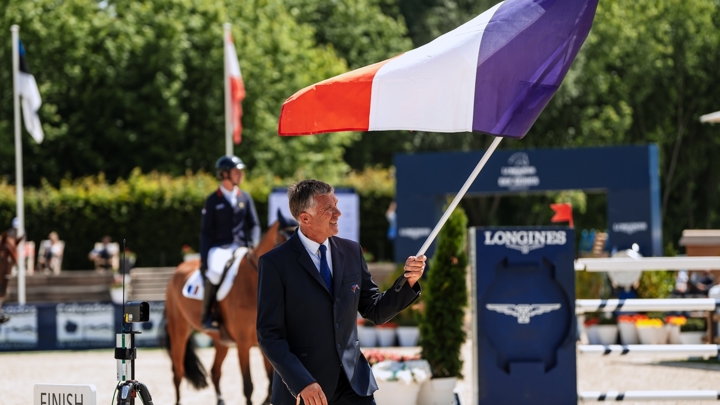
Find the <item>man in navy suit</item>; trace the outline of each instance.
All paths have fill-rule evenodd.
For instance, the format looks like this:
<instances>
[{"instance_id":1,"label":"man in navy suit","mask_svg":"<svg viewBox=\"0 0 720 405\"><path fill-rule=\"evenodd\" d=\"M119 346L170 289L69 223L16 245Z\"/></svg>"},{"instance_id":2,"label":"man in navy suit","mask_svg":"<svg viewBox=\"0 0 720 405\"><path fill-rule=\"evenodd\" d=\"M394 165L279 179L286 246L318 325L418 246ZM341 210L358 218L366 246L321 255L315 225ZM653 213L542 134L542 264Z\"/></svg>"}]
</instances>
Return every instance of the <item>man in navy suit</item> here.
<instances>
[{"instance_id":1,"label":"man in navy suit","mask_svg":"<svg viewBox=\"0 0 720 405\"><path fill-rule=\"evenodd\" d=\"M299 228L288 241L262 256L259 261L259 281L257 331L260 347L275 369L272 385L271 403L275 405L294 405L298 396L308 405L374 404L373 392L378 389L371 370L360 350L357 334L357 313L377 324L385 323L413 302L421 294L418 280L423 274L426 256L409 257L405 264L405 277L407 281L397 293L394 288L382 293L373 281L363 257L361 246L355 242L336 237L340 215L333 187L317 180L305 180L289 188L288 194L291 213L299 223Z\"/></svg>"},{"instance_id":2,"label":"man in navy suit","mask_svg":"<svg viewBox=\"0 0 720 405\"><path fill-rule=\"evenodd\" d=\"M216 320L212 316L212 308L225 266L224 260L212 260L215 255L222 258L230 257L233 252L240 247L247 247L252 248L260 241L260 225L252 197L246 192L239 188L243 178L244 163L237 156L222 156L216 163L216 173L221 182L217 190L208 196L202 213L200 251L201 257L201 270L205 278L202 323L205 330L216 330L218 326Z\"/></svg>"}]
</instances>

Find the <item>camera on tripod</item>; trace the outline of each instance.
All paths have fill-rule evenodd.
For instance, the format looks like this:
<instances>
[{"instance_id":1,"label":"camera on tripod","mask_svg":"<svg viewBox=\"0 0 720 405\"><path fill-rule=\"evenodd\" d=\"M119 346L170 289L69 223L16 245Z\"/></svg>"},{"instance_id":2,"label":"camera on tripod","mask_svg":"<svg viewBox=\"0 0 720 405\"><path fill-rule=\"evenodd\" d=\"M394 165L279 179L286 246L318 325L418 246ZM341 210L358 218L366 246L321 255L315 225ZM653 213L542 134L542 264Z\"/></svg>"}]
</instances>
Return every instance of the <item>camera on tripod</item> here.
<instances>
[{"instance_id":1,"label":"camera on tripod","mask_svg":"<svg viewBox=\"0 0 720 405\"><path fill-rule=\"evenodd\" d=\"M134 362L136 358L135 334L140 334L141 332L133 330L132 323L140 323L149 321L149 304L146 302L128 302L123 305L123 332L116 335L115 359L117 360L117 378L118 382L117 389L119 392L117 401L117 405L134 405L136 396L139 394L144 405L153 405L152 398L146 386L142 383L135 380L135 366Z\"/></svg>"}]
</instances>

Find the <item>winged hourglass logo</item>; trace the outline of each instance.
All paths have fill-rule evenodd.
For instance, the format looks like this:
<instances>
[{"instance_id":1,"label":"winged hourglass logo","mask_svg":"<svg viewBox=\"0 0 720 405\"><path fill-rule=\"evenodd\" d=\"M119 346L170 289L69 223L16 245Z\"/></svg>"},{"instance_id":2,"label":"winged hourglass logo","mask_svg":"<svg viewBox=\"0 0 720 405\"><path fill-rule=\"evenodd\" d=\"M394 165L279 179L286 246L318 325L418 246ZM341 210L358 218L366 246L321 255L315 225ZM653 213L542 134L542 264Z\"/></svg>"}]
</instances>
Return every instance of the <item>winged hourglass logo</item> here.
<instances>
[{"instance_id":1,"label":"winged hourglass logo","mask_svg":"<svg viewBox=\"0 0 720 405\"><path fill-rule=\"evenodd\" d=\"M534 316L550 312L561 308L561 304L557 303L551 304L487 304L485 308L500 313L516 317L519 324L526 324L530 323L530 318Z\"/></svg>"}]
</instances>

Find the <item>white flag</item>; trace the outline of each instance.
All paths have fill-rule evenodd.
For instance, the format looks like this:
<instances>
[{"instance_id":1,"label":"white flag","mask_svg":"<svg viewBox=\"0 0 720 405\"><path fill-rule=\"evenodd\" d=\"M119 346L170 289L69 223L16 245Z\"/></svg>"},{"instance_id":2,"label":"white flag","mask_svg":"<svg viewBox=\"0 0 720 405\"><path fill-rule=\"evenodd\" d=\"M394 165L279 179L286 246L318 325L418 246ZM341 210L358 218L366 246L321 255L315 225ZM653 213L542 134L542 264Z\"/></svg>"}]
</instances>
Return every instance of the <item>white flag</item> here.
<instances>
[{"instance_id":1,"label":"white flag","mask_svg":"<svg viewBox=\"0 0 720 405\"><path fill-rule=\"evenodd\" d=\"M44 135L38 114L39 109L42 104L41 97L34 77L29 71L25 57L25 51L21 41L19 47L19 70L17 78L18 92L22 100L21 103L24 123L27 130L38 143L43 143Z\"/></svg>"}]
</instances>

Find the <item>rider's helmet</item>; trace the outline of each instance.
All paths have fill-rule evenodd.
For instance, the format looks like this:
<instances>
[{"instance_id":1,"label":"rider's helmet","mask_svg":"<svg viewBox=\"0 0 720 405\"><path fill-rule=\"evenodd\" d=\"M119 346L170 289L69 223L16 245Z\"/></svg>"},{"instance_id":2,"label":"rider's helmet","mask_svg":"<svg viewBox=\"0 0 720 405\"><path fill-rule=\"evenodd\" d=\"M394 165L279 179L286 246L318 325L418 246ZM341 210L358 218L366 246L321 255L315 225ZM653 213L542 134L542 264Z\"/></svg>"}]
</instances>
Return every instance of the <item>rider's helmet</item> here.
<instances>
[{"instance_id":1,"label":"rider's helmet","mask_svg":"<svg viewBox=\"0 0 720 405\"><path fill-rule=\"evenodd\" d=\"M235 156L222 156L217 160L216 165L216 173L219 179L223 180L223 173L228 172L234 168L240 169L244 169L245 166L241 159Z\"/></svg>"}]
</instances>

